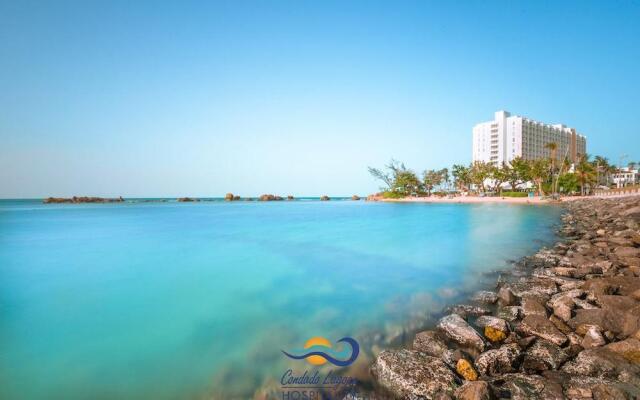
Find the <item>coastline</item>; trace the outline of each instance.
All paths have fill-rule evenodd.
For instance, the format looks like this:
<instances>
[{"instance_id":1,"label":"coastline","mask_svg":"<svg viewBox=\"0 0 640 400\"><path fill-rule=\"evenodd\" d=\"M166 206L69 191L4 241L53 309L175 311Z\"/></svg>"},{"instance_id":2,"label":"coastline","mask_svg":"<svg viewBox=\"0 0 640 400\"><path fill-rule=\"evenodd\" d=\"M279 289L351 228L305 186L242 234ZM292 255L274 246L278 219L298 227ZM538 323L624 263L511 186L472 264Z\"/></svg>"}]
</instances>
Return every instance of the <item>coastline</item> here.
<instances>
[{"instance_id":1,"label":"coastline","mask_svg":"<svg viewBox=\"0 0 640 400\"><path fill-rule=\"evenodd\" d=\"M451 306L432 329L417 333L410 348L381 351L371 368L377 394L399 398L487 399L492 398L638 398L640 390L640 195L629 195L576 198L566 202L552 202L565 208L559 240L551 249L543 248L533 255L520 260L512 270L501 273L494 291L479 291L467 303Z\"/></svg>"},{"instance_id":2,"label":"coastline","mask_svg":"<svg viewBox=\"0 0 640 400\"><path fill-rule=\"evenodd\" d=\"M526 197L502 197L498 196L492 197L466 196L457 196L452 198L435 196L425 197L409 197L398 199L386 199L375 197L370 197L367 201L374 201L394 203L435 203L482 204L486 203L509 204L529 204L533 205L540 204L560 204L564 202L568 202L598 199L618 199L639 196L640 193L623 193L625 194L605 195L595 195L586 197L574 196L566 196L562 197L558 200L543 198L538 196L530 198Z\"/></svg>"}]
</instances>

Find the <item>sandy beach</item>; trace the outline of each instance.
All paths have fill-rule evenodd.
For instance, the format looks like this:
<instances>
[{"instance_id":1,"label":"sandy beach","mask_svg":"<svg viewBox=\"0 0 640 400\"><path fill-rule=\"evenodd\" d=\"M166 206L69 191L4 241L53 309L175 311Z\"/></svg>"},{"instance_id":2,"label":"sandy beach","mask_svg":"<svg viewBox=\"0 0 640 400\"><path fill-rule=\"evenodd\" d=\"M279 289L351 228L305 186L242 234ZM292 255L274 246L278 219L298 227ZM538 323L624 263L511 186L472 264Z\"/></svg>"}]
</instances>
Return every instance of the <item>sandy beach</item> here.
<instances>
[{"instance_id":1,"label":"sandy beach","mask_svg":"<svg viewBox=\"0 0 640 400\"><path fill-rule=\"evenodd\" d=\"M524 204L556 204L560 202L573 201L588 199L595 199L604 198L608 199L617 198L621 198L640 195L639 193L623 193L625 194L607 195L595 195L582 197L580 196L565 196L560 198L560 200L554 200L537 196L535 197L522 197L518 198L510 197L502 197L458 196L452 198L435 196L425 197L409 197L401 199L387 199L377 198L372 201L391 202L397 202L442 203L457 203L466 204L489 203Z\"/></svg>"}]
</instances>

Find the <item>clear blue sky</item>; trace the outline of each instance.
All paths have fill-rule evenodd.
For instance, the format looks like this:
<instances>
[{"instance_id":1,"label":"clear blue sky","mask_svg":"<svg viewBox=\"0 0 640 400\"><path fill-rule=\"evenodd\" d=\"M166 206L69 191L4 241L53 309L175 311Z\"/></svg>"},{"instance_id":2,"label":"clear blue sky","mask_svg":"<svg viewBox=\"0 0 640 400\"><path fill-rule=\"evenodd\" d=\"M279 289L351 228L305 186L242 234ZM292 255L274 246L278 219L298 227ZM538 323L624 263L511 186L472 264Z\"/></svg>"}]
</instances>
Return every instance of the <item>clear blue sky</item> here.
<instances>
[{"instance_id":1,"label":"clear blue sky","mask_svg":"<svg viewBox=\"0 0 640 400\"><path fill-rule=\"evenodd\" d=\"M547 122L571 125L588 137L588 153L604 155L617 162L621 152L640 162L640 3L636 1L516 2L237 1L225 2L38 1L0 1L0 198L83 195L122 196L220 196L229 191L243 195L266 193L303 195L371 193L380 186L367 175L367 165L378 166L395 157L418 171L471 161L471 126L491 118L498 108Z\"/></svg>"}]
</instances>

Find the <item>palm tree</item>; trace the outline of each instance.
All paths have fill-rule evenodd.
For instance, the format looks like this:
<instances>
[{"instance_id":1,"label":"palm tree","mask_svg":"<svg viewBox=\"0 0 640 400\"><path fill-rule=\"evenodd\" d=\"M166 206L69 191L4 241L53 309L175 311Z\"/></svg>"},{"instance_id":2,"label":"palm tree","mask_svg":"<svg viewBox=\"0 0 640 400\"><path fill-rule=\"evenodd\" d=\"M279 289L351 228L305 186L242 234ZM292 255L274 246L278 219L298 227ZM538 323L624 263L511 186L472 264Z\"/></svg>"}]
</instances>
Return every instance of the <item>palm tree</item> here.
<instances>
[{"instance_id":1,"label":"palm tree","mask_svg":"<svg viewBox=\"0 0 640 400\"><path fill-rule=\"evenodd\" d=\"M552 183L553 192L555 193L555 188L554 179L553 179L556 174L556 170L555 166L558 146L556 142L549 142L544 145L544 147L550 150L550 169L551 173Z\"/></svg>"},{"instance_id":2,"label":"palm tree","mask_svg":"<svg viewBox=\"0 0 640 400\"><path fill-rule=\"evenodd\" d=\"M595 156L592 164L596 167L597 183L599 186L600 182L600 171L604 172L605 180L605 184L609 185L608 184L609 180L610 165L608 159L605 157L599 156Z\"/></svg>"},{"instance_id":3,"label":"palm tree","mask_svg":"<svg viewBox=\"0 0 640 400\"><path fill-rule=\"evenodd\" d=\"M577 176L580 183L581 189L581 194L583 197L586 193L586 185L594 182L596 178L595 170L591 162L589 162L589 156L590 155L586 154L581 157L579 161L576 165L575 172Z\"/></svg>"}]
</instances>

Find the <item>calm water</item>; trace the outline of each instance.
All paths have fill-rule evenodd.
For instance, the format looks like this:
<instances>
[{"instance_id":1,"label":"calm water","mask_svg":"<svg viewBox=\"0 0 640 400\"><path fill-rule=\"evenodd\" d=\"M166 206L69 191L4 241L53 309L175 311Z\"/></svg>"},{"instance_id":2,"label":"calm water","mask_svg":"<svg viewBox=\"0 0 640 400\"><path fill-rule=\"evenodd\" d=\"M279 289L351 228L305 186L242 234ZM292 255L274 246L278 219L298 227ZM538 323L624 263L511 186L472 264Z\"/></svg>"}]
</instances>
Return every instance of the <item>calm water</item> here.
<instances>
[{"instance_id":1,"label":"calm water","mask_svg":"<svg viewBox=\"0 0 640 400\"><path fill-rule=\"evenodd\" d=\"M442 301L479 285L483 271L507 267L506 261L530 253L552 238L552 226L558 221L559 209L545 206L384 204L346 201L112 204L84 205L42 205L35 201L0 201L0 398L204 398L212 396L250 398L257 388L277 382L289 363L280 350L300 347L311 336L323 336L333 340L350 335L362 342L364 363L371 346L382 348L407 327L419 325Z\"/></svg>"}]
</instances>

